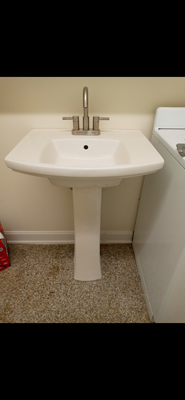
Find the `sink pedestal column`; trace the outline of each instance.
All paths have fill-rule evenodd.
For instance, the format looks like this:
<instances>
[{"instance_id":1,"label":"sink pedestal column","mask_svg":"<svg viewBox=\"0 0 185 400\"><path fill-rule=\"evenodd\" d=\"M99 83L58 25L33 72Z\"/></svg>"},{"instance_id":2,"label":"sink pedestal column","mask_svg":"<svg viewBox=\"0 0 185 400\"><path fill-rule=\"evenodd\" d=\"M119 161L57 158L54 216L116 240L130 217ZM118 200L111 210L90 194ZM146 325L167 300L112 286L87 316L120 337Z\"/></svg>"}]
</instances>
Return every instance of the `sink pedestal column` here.
<instances>
[{"instance_id":1,"label":"sink pedestal column","mask_svg":"<svg viewBox=\"0 0 185 400\"><path fill-rule=\"evenodd\" d=\"M101 206L102 188L73 188L73 196L74 218L75 242L74 269L74 279L84 281L96 280L101 278L100 248L100 230Z\"/></svg>"}]
</instances>

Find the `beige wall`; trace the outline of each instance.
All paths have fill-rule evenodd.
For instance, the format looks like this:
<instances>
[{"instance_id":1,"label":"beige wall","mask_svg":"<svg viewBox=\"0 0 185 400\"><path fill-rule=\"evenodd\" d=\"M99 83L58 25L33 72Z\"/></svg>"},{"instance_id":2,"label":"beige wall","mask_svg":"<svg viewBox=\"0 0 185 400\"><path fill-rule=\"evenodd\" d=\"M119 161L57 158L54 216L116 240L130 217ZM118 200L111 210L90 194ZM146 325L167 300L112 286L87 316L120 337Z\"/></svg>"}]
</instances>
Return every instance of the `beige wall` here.
<instances>
[{"instance_id":1,"label":"beige wall","mask_svg":"<svg viewBox=\"0 0 185 400\"><path fill-rule=\"evenodd\" d=\"M185 107L185 77L166 78L162 77L134 77L120 77L106 78L90 77L86 78L80 77L67 78L63 77L43 78L38 77L6 78L0 77L0 218L6 231L73 231L73 214L72 193L69 188L59 188L51 185L47 179L34 177L14 172L6 167L3 159L17 143L22 138L33 128L71 128L71 121L63 121L61 116L80 115L80 125L82 125L82 115L83 111L82 98L83 87L88 85L89 93L89 112L91 125L93 115L109 116L111 121L101 121L101 129L140 129L150 140L156 107L166 106ZM101 231L133 231L142 182L142 177L126 179L117 187L103 189Z\"/></svg>"}]
</instances>

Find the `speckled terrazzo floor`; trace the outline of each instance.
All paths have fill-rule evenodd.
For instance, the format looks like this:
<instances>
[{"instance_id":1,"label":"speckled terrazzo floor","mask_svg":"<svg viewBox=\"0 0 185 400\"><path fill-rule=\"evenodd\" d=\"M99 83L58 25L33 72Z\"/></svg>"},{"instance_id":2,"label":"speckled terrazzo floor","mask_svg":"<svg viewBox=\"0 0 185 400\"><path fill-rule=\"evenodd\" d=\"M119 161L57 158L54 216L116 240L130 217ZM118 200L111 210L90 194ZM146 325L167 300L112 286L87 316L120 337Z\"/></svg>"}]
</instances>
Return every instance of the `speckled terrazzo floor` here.
<instances>
[{"instance_id":1,"label":"speckled terrazzo floor","mask_svg":"<svg viewBox=\"0 0 185 400\"><path fill-rule=\"evenodd\" d=\"M73 277L73 267L74 245L39 245L9 244L11 266L5 270L0 271L0 323L7 323L150 323L150 321L134 256L132 244L117 244L101 245L100 249L102 272L102 279L90 282L75 281Z\"/></svg>"}]
</instances>

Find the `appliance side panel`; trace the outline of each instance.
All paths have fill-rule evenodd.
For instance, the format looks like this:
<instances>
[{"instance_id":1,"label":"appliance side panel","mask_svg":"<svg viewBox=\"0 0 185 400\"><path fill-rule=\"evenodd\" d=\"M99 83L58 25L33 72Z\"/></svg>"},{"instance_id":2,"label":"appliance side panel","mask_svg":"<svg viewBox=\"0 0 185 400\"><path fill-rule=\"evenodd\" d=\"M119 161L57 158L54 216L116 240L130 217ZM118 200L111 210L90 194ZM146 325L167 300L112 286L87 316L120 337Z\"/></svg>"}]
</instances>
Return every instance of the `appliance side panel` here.
<instances>
[{"instance_id":1,"label":"appliance side panel","mask_svg":"<svg viewBox=\"0 0 185 400\"><path fill-rule=\"evenodd\" d=\"M146 291L145 295L148 299L156 322L182 322L182 317L177 314L177 307L182 304L181 310L185 302L185 292L181 291L181 298L178 297L178 291L177 282L181 281L176 268L178 264L179 275L185 267L183 258L185 242L185 171L178 162L153 135L152 138L152 143L159 152L165 161L164 167L159 171L151 175L145 176L136 223L133 242L134 251L136 253L142 276L144 292ZM168 307L171 301L173 295L173 308ZM176 295L174 295L174 282L176 285Z\"/></svg>"}]
</instances>

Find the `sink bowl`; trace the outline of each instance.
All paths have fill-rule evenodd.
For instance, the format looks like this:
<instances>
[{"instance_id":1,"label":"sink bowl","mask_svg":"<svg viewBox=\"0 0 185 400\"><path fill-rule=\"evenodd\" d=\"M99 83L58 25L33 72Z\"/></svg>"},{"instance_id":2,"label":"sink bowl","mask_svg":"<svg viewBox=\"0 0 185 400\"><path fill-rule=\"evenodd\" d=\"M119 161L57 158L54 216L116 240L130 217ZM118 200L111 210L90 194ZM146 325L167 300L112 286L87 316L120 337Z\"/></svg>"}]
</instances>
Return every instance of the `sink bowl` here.
<instances>
[{"instance_id":1,"label":"sink bowl","mask_svg":"<svg viewBox=\"0 0 185 400\"><path fill-rule=\"evenodd\" d=\"M15 147L7 156L5 160L6 165L13 170L19 172L39 176L47 177L53 185L71 187L105 187L118 185L123 178L137 176L155 172L163 166L164 161L148 139L138 130L125 130L101 131L100 136L72 136L71 130L57 129L32 129Z\"/></svg>"},{"instance_id":2,"label":"sink bowl","mask_svg":"<svg viewBox=\"0 0 185 400\"><path fill-rule=\"evenodd\" d=\"M75 242L74 267L74 279L84 281L101 279L100 244L101 200L103 187L116 186L125 178L153 173L162 168L164 161L160 155L147 138L138 130L124 130L104 131L98 136L76 136L72 135L71 130L57 129L33 129L25 136L5 158L6 165L13 170L19 172L48 178L53 185L70 187L73 188L74 224Z\"/></svg>"}]
</instances>

